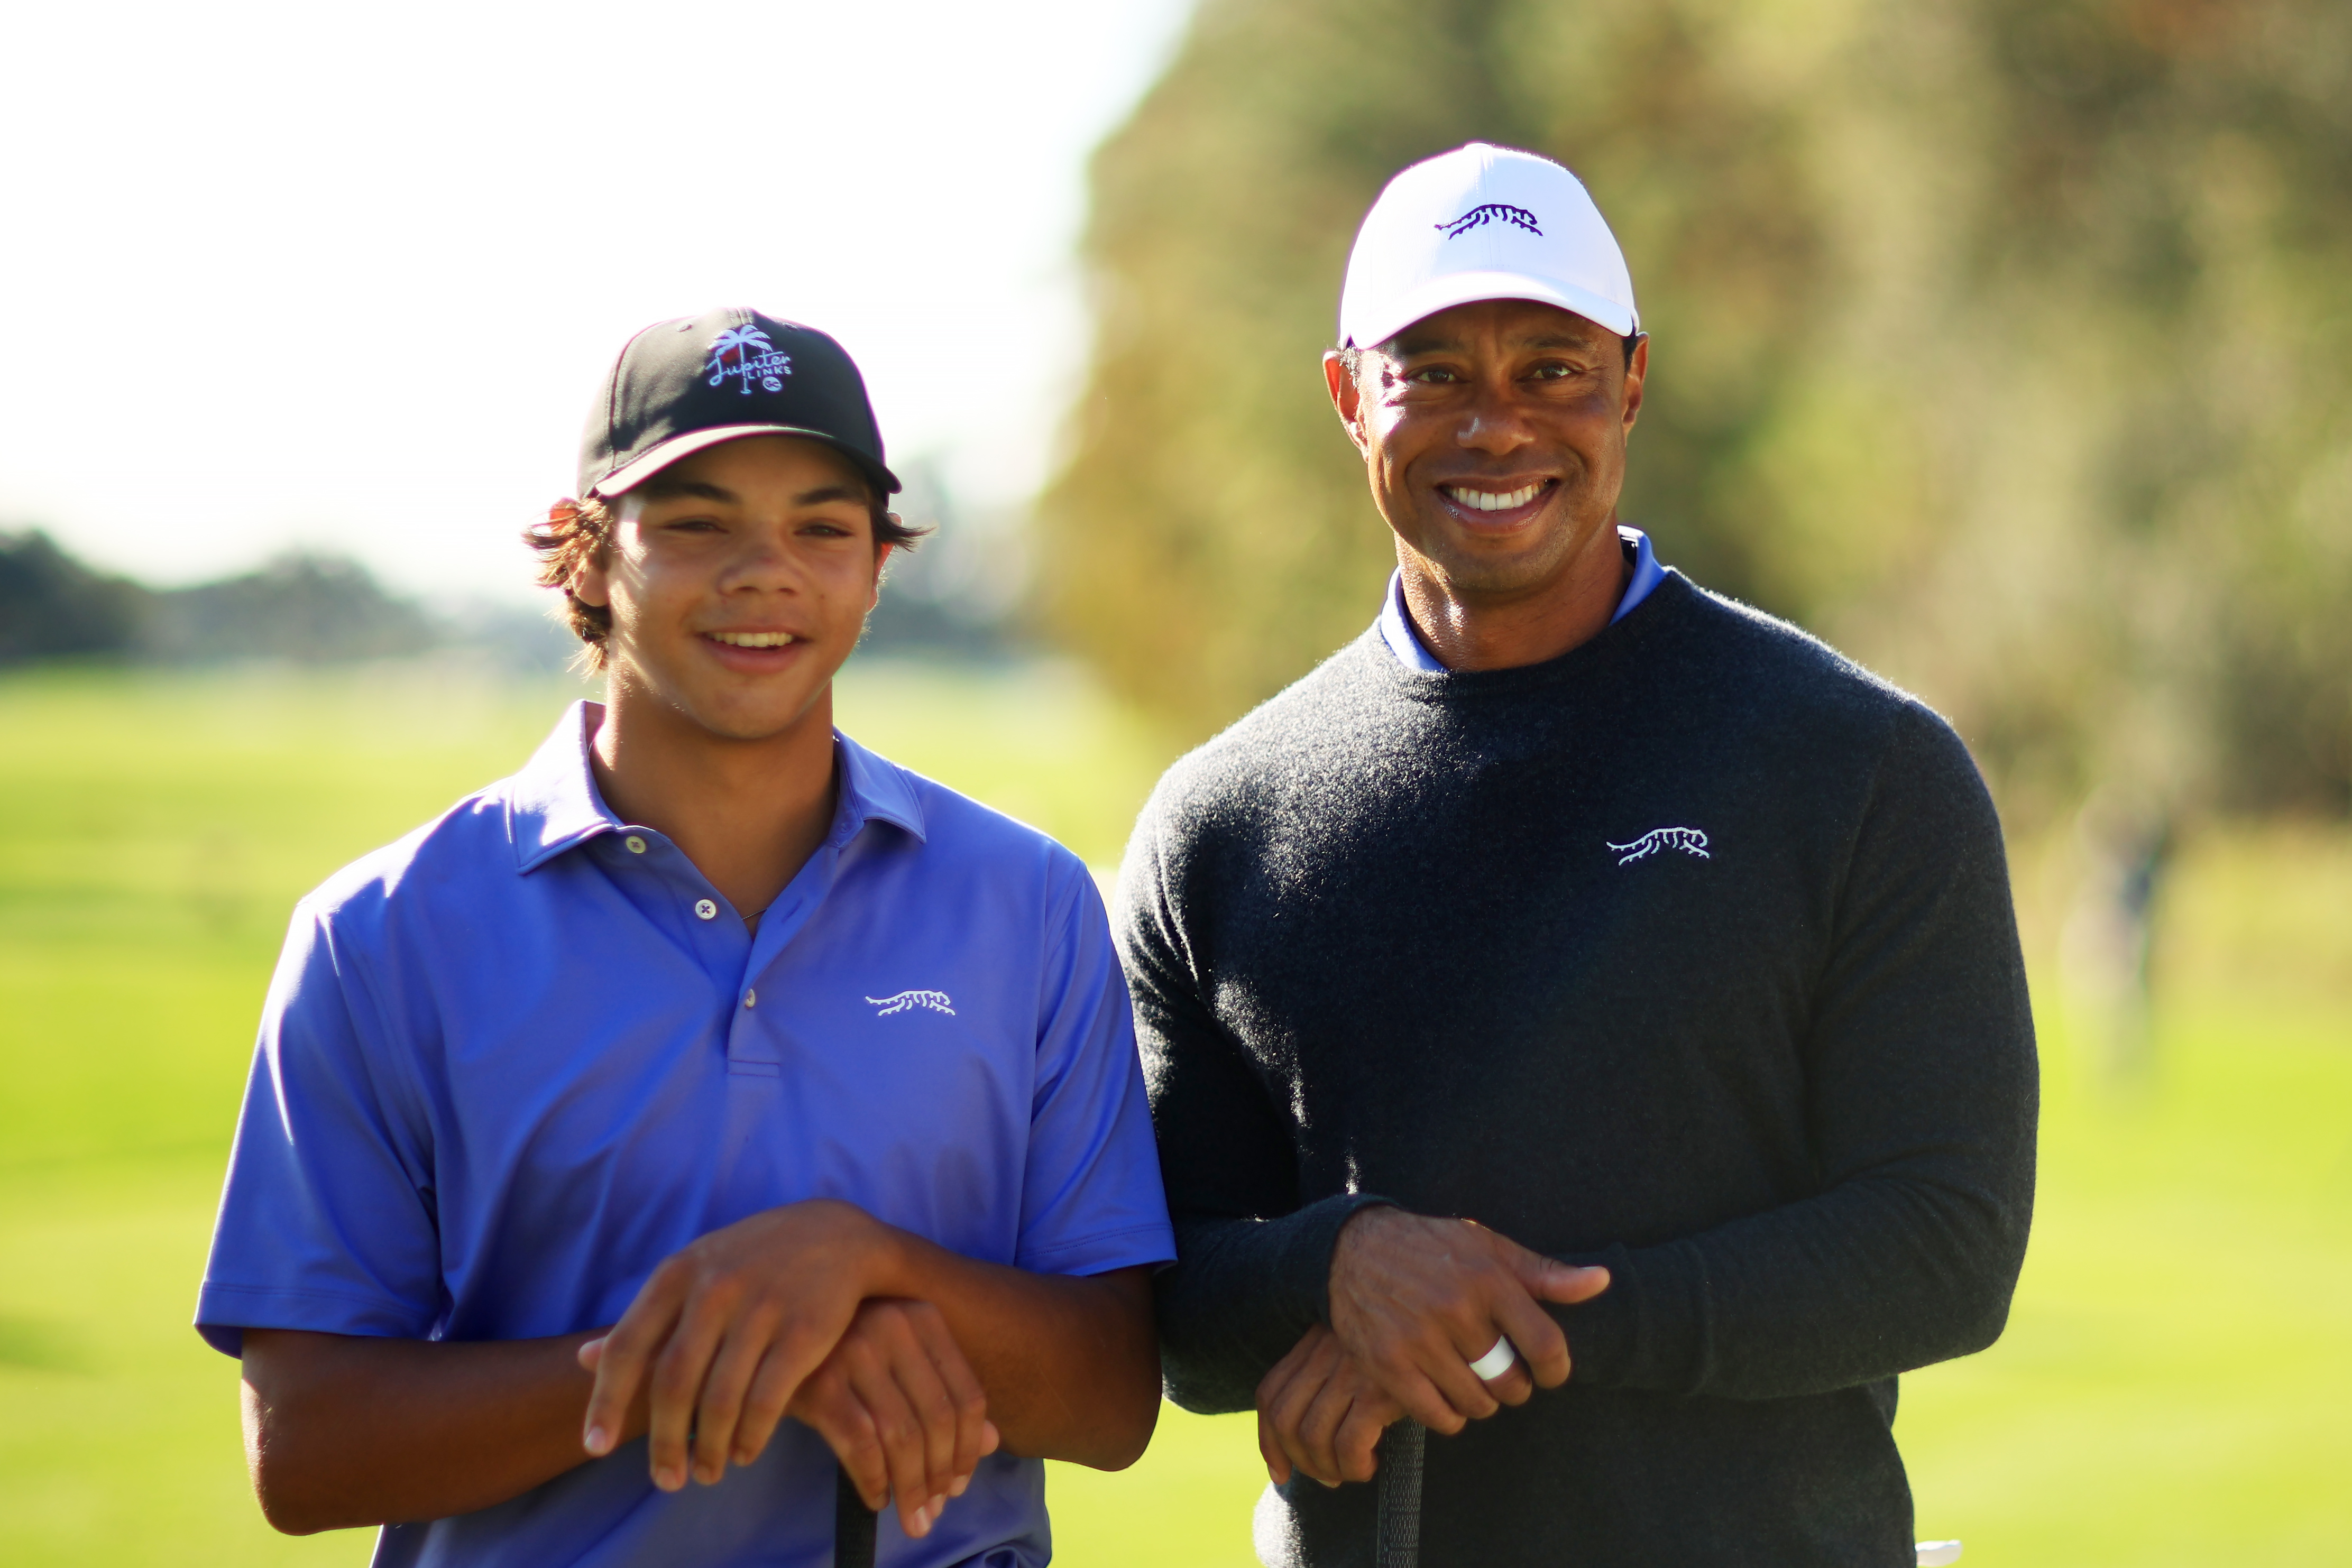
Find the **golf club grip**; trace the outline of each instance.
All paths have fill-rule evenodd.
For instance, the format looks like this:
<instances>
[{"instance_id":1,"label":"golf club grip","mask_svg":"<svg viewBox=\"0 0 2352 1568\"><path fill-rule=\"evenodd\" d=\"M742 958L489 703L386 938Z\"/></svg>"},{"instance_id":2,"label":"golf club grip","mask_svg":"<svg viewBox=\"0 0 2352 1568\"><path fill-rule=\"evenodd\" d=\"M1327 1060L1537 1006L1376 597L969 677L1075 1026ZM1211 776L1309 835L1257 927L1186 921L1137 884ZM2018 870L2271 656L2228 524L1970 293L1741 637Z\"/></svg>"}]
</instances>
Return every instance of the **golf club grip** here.
<instances>
[{"instance_id":1,"label":"golf club grip","mask_svg":"<svg viewBox=\"0 0 2352 1568\"><path fill-rule=\"evenodd\" d=\"M876 1560L877 1513L867 1509L846 1471L836 1467L836 1492L835 1523L835 1568L873 1568Z\"/></svg>"},{"instance_id":2,"label":"golf club grip","mask_svg":"<svg viewBox=\"0 0 2352 1568\"><path fill-rule=\"evenodd\" d=\"M1374 1568L1418 1568L1426 1428L1408 1417L1387 1428L1378 1448Z\"/></svg>"}]
</instances>

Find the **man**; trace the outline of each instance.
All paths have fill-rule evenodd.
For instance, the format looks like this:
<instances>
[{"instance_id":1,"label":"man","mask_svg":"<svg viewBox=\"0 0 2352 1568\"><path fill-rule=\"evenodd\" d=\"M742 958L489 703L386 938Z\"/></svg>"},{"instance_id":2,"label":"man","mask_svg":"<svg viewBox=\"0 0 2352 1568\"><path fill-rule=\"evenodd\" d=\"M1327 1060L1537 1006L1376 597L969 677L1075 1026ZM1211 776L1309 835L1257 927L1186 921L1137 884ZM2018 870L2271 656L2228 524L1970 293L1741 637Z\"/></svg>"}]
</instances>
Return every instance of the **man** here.
<instances>
[{"instance_id":1,"label":"man","mask_svg":"<svg viewBox=\"0 0 2352 1568\"><path fill-rule=\"evenodd\" d=\"M1622 256L1580 183L1546 159L1475 143L1402 172L1370 212L1350 259L1327 386L1395 539L1399 567L1377 624L1313 673L1172 768L1148 806L1127 858L1118 914L1181 1259L1157 1286L1171 1395L1195 1410L1255 1409L1274 1488L1259 1506L1259 1552L1270 1564L1369 1563L1378 1438L1405 1416L1429 1427L1420 1542L1424 1563L1909 1564L1911 1500L1890 1432L1899 1372L1986 1346L1999 1333L2026 1241L2036 1076L2024 983L1994 810L1961 743L1936 715L1801 633L1665 572L1615 511L1649 360Z\"/></svg>"},{"instance_id":2,"label":"man","mask_svg":"<svg viewBox=\"0 0 2352 1568\"><path fill-rule=\"evenodd\" d=\"M525 769L340 873L301 902L269 999L196 1322L213 1345L242 1357L249 1460L265 1513L284 1531L382 1522L378 1563L815 1564L832 1562L837 1462L880 1521L883 1563L1012 1568L1047 1561L1042 1456L1118 1469L1149 1441L1159 1394L1147 1272L1172 1256L1122 979L1086 869L1051 841L866 752L831 727L831 684L876 601L884 559L910 536L883 505L896 488L857 369L829 336L743 310L651 326L621 351L589 420L579 491L530 537L606 680L606 702L577 704Z\"/></svg>"}]
</instances>

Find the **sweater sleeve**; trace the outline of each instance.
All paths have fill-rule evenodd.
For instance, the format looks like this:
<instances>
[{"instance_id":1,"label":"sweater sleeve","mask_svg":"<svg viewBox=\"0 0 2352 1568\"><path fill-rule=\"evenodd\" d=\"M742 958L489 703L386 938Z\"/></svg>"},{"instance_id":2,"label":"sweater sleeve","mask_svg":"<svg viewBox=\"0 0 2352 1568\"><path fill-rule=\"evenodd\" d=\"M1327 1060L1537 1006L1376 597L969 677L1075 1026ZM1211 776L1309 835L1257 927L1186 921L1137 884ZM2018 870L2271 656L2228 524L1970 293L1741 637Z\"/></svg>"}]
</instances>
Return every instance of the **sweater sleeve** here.
<instances>
[{"instance_id":1,"label":"sweater sleeve","mask_svg":"<svg viewBox=\"0 0 2352 1568\"><path fill-rule=\"evenodd\" d=\"M1114 922L1133 994L1138 1034L1179 1259L1155 1279L1166 1394L1187 1410L1217 1413L1252 1408L1258 1381L1326 1312L1329 1260L1340 1228L1358 1208L1385 1200L1368 1195L1345 1193L1300 1207L1296 1151L1287 1121L1232 1035L1215 1020L1175 910L1184 903L1181 873L1171 872L1163 835L1164 803L1156 798L1143 816L1123 864Z\"/></svg>"},{"instance_id":2,"label":"sweater sleeve","mask_svg":"<svg viewBox=\"0 0 2352 1568\"><path fill-rule=\"evenodd\" d=\"M1901 712L1852 847L1825 963L1813 996L1805 1059L1820 1188L1812 1197L1668 1243L1574 1256L1612 1270L1612 1287L1591 1303L1556 1311L1570 1336L1577 1381L1608 1387L1766 1399L1843 1388L1985 1348L2000 1332L2024 1253L2033 1187L2038 1079L2032 1028L1998 817L1962 742L1934 715L1909 706Z\"/></svg>"}]
</instances>

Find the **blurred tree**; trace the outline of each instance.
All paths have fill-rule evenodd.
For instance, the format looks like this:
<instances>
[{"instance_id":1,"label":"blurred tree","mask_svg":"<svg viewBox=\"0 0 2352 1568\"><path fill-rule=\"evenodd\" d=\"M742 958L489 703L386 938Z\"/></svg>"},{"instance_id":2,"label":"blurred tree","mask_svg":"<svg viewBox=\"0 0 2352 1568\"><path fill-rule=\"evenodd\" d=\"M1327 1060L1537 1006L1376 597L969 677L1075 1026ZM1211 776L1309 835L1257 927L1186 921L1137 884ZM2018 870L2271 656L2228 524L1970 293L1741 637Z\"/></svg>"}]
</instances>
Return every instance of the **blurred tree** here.
<instances>
[{"instance_id":1,"label":"blurred tree","mask_svg":"<svg viewBox=\"0 0 2352 1568\"><path fill-rule=\"evenodd\" d=\"M1019 510L1003 507L971 507L958 497L940 463L920 454L895 463L904 486L892 507L910 527L929 530L914 549L895 552L888 561L885 586L859 644L859 653L887 657L911 654L971 661L1006 657L1018 650L1014 622L1021 606L1027 566Z\"/></svg>"},{"instance_id":2,"label":"blurred tree","mask_svg":"<svg viewBox=\"0 0 2352 1568\"><path fill-rule=\"evenodd\" d=\"M389 594L360 563L341 557L295 551L246 575L156 594L140 638L142 654L165 662L192 663L257 658L320 663L402 656L425 652L440 641L440 631L415 603Z\"/></svg>"},{"instance_id":3,"label":"blurred tree","mask_svg":"<svg viewBox=\"0 0 2352 1568\"><path fill-rule=\"evenodd\" d=\"M1206 0L1169 71L1096 157L1089 235L1097 342L1068 467L1041 508L1044 604L1055 627L1126 691L1190 734L1204 734L1277 688L1370 620L1391 548L1319 384L1346 250L1365 206L1397 167L1473 137L1541 149L1582 174L1625 245L1654 349L1625 509L1692 576L1815 627L1953 714L2015 812L2063 807L2100 778L2127 777L2166 809L2352 804L2352 10L2336 0Z\"/></svg>"},{"instance_id":4,"label":"blurred tree","mask_svg":"<svg viewBox=\"0 0 2352 1568\"><path fill-rule=\"evenodd\" d=\"M1076 415L1080 455L1046 501L1042 578L1055 623L1123 690L1194 734L1214 727L1296 675L1363 624L1392 557L1348 446L1323 402L1318 358L1331 339L1338 278L1362 210L1394 168L1475 135L1524 141L1530 130L1503 111L1487 42L1491 0L1289 0L1274 4L1210 3L1200 11L1181 57L1097 158L1088 254L1095 266L1097 344L1092 382Z\"/></svg>"},{"instance_id":5,"label":"blurred tree","mask_svg":"<svg viewBox=\"0 0 2352 1568\"><path fill-rule=\"evenodd\" d=\"M62 656L120 654L129 649L143 611L144 591L126 580L97 574L62 549L42 530L16 534L0 534L0 665Z\"/></svg>"},{"instance_id":6,"label":"blurred tree","mask_svg":"<svg viewBox=\"0 0 2352 1568\"><path fill-rule=\"evenodd\" d=\"M338 557L294 551L243 576L178 589L155 591L125 578L99 574L58 546L44 531L0 535L0 664L71 656L114 655L168 664L269 658L310 663L401 656L425 651L446 641L446 630L412 601L391 595L360 563ZM493 629L486 623L466 629L488 635Z\"/></svg>"}]
</instances>

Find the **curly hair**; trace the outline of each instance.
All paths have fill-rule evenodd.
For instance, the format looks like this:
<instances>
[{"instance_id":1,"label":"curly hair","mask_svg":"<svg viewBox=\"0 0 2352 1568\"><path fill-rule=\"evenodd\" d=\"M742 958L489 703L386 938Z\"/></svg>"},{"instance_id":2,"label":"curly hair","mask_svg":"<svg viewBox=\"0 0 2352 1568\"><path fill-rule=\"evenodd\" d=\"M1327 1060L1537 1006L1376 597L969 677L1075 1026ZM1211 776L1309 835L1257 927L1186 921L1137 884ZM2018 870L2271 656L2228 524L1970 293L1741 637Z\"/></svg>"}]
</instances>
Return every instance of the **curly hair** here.
<instances>
[{"instance_id":1,"label":"curly hair","mask_svg":"<svg viewBox=\"0 0 2352 1568\"><path fill-rule=\"evenodd\" d=\"M539 585L561 590L564 597L563 620L583 643L582 658L589 671L601 671L605 667L612 617L609 606L586 603L572 591L571 584L583 567L602 560L618 518L615 507L603 498L593 497L583 500L566 497L551 506L544 520L523 529L522 539L538 558L535 579ZM875 545L909 549L930 530L909 526L877 500L868 501Z\"/></svg>"}]
</instances>

